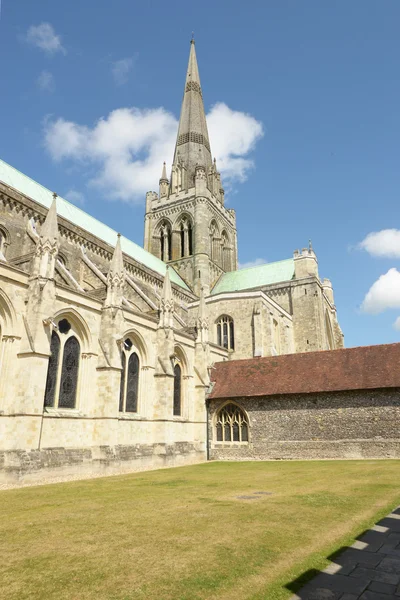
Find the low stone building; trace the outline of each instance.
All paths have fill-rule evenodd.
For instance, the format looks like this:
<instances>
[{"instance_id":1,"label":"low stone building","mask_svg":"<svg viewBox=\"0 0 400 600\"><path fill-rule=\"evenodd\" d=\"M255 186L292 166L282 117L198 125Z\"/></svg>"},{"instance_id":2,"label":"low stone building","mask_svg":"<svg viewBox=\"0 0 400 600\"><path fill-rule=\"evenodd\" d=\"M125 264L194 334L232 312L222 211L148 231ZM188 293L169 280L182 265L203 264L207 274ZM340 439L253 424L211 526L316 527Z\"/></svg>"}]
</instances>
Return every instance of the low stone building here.
<instances>
[{"instance_id":1,"label":"low stone building","mask_svg":"<svg viewBox=\"0 0 400 600\"><path fill-rule=\"evenodd\" d=\"M212 376L213 387L208 399L209 459L231 460L369 458L400 458L400 343L312 353L306 353L255 359L216 363Z\"/></svg>"}]
</instances>

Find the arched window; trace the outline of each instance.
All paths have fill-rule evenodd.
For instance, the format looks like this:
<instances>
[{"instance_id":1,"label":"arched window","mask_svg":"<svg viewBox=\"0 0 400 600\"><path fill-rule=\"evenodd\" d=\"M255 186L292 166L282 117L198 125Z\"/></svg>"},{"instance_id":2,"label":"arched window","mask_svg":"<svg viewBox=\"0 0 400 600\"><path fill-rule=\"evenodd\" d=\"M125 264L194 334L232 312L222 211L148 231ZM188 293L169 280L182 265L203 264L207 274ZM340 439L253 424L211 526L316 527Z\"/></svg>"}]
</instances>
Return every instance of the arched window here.
<instances>
[{"instance_id":1,"label":"arched window","mask_svg":"<svg viewBox=\"0 0 400 600\"><path fill-rule=\"evenodd\" d=\"M172 256L172 236L170 224L165 221L160 224L160 238L159 236L160 242L160 256L161 260L166 261L164 262L171 260Z\"/></svg>"},{"instance_id":2,"label":"arched window","mask_svg":"<svg viewBox=\"0 0 400 600\"><path fill-rule=\"evenodd\" d=\"M139 381L140 363L138 355L134 349L133 344L130 338L127 338L123 343L121 359L122 363L122 367L120 387L119 411L122 412L136 413L138 410L138 399Z\"/></svg>"},{"instance_id":3,"label":"arched window","mask_svg":"<svg viewBox=\"0 0 400 600\"><path fill-rule=\"evenodd\" d=\"M230 271L231 267L231 251L228 234L224 230L221 235L221 259L222 267L225 272Z\"/></svg>"},{"instance_id":4,"label":"arched window","mask_svg":"<svg viewBox=\"0 0 400 600\"><path fill-rule=\"evenodd\" d=\"M220 243L219 232L218 227L216 221L212 221L210 225L209 231L210 243L210 254L211 258L214 262L219 263L221 258L220 253Z\"/></svg>"},{"instance_id":5,"label":"arched window","mask_svg":"<svg viewBox=\"0 0 400 600\"><path fill-rule=\"evenodd\" d=\"M215 433L215 440L218 442L239 443L248 442L248 422L244 411L238 406L232 403L224 406L218 413L216 418Z\"/></svg>"},{"instance_id":6,"label":"arched window","mask_svg":"<svg viewBox=\"0 0 400 600\"><path fill-rule=\"evenodd\" d=\"M0 227L0 260L3 256L5 259L6 249L9 244L9 236L7 232L4 228Z\"/></svg>"},{"instance_id":7,"label":"arched window","mask_svg":"<svg viewBox=\"0 0 400 600\"><path fill-rule=\"evenodd\" d=\"M219 318L216 324L217 328L217 343L218 345L230 350L234 350L235 346L234 331L234 323L232 318L228 316L224 315Z\"/></svg>"},{"instance_id":8,"label":"arched window","mask_svg":"<svg viewBox=\"0 0 400 600\"><path fill-rule=\"evenodd\" d=\"M185 229L184 224L182 221L180 228L180 257L184 257L185 255Z\"/></svg>"},{"instance_id":9,"label":"arched window","mask_svg":"<svg viewBox=\"0 0 400 600\"><path fill-rule=\"evenodd\" d=\"M77 395L80 358L80 344L74 333L70 322L65 318L58 321L57 331L53 330L51 341L44 402L44 407L75 408Z\"/></svg>"},{"instance_id":10,"label":"arched window","mask_svg":"<svg viewBox=\"0 0 400 600\"><path fill-rule=\"evenodd\" d=\"M174 367L174 379L173 402L173 416L181 416L182 408L182 370L179 364L177 362Z\"/></svg>"},{"instance_id":11,"label":"arched window","mask_svg":"<svg viewBox=\"0 0 400 600\"><path fill-rule=\"evenodd\" d=\"M191 223L189 221L188 226L188 254L190 257L193 253L193 232Z\"/></svg>"}]
</instances>

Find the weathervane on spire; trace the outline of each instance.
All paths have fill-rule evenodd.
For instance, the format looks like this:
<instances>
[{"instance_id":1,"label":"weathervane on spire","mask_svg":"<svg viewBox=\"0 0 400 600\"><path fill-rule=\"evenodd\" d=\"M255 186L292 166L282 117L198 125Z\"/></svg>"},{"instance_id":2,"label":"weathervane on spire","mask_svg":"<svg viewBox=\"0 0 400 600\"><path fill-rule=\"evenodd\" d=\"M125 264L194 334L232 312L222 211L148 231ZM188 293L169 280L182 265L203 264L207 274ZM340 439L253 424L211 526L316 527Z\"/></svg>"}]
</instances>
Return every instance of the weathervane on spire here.
<instances>
[{"instance_id":1,"label":"weathervane on spire","mask_svg":"<svg viewBox=\"0 0 400 600\"><path fill-rule=\"evenodd\" d=\"M191 45L192 44L196 43L195 42L194 37L194 31L192 31Z\"/></svg>"}]
</instances>

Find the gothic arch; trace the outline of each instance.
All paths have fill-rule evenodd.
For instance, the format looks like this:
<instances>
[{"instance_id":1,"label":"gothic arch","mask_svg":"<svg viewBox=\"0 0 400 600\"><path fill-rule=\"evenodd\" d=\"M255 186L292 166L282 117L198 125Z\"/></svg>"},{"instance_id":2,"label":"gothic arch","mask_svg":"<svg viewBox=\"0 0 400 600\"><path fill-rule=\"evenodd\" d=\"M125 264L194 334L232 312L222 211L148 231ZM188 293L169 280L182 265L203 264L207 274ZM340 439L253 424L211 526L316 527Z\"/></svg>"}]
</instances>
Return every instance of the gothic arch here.
<instances>
[{"instance_id":1,"label":"gothic arch","mask_svg":"<svg viewBox=\"0 0 400 600\"><path fill-rule=\"evenodd\" d=\"M12 304L10 300L4 291L0 289L0 322L2 331L2 335L16 335L16 330L17 320L16 313Z\"/></svg>"},{"instance_id":2,"label":"gothic arch","mask_svg":"<svg viewBox=\"0 0 400 600\"><path fill-rule=\"evenodd\" d=\"M4 225L0 224L0 254L1 254L5 257L6 248L10 245L11 239L9 232Z\"/></svg>"},{"instance_id":3,"label":"gothic arch","mask_svg":"<svg viewBox=\"0 0 400 600\"><path fill-rule=\"evenodd\" d=\"M230 237L226 229L223 229L221 233L221 241L220 239L221 246L221 261L220 265L223 269L226 272L231 270L231 248Z\"/></svg>"},{"instance_id":4,"label":"gothic arch","mask_svg":"<svg viewBox=\"0 0 400 600\"><path fill-rule=\"evenodd\" d=\"M235 342L234 321L231 316L226 314L222 314L217 318L215 322L216 330L216 343L221 347L223 347L229 350L235 350Z\"/></svg>"},{"instance_id":5,"label":"gothic arch","mask_svg":"<svg viewBox=\"0 0 400 600\"><path fill-rule=\"evenodd\" d=\"M193 242L194 228L192 215L184 211L175 221L173 231L173 238L172 242L173 246L173 258L184 258L193 254Z\"/></svg>"},{"instance_id":6,"label":"gothic arch","mask_svg":"<svg viewBox=\"0 0 400 600\"><path fill-rule=\"evenodd\" d=\"M72 307L68 307L60 310L56 312L52 320L55 322L57 322L63 319L67 319L71 324L74 330L79 338L80 343L82 352L90 352L92 349L92 337L88 326L84 318L80 314L77 310Z\"/></svg>"},{"instance_id":7,"label":"gothic arch","mask_svg":"<svg viewBox=\"0 0 400 600\"><path fill-rule=\"evenodd\" d=\"M180 417L184 415L187 411L187 393L188 361L185 351L177 344L174 349L173 364L174 381L173 390L173 416Z\"/></svg>"},{"instance_id":8,"label":"gothic arch","mask_svg":"<svg viewBox=\"0 0 400 600\"><path fill-rule=\"evenodd\" d=\"M128 329L124 334L122 339L130 338L132 341L139 354L139 357L141 361L141 367L145 366L149 364L149 358L147 346L142 335L138 331L134 329Z\"/></svg>"},{"instance_id":9,"label":"gothic arch","mask_svg":"<svg viewBox=\"0 0 400 600\"><path fill-rule=\"evenodd\" d=\"M209 227L210 249L210 255L211 259L218 264L220 263L220 230L217 221L213 218L210 223Z\"/></svg>"},{"instance_id":10,"label":"gothic arch","mask_svg":"<svg viewBox=\"0 0 400 600\"><path fill-rule=\"evenodd\" d=\"M166 217L162 217L158 222L154 230L152 245L153 243L153 253L159 258L165 262L167 262L172 259L172 225L170 220Z\"/></svg>"},{"instance_id":11,"label":"gothic arch","mask_svg":"<svg viewBox=\"0 0 400 600\"><path fill-rule=\"evenodd\" d=\"M213 422L214 442L231 443L248 443L249 439L250 420L247 412L239 403L229 400L222 404L214 414Z\"/></svg>"}]
</instances>

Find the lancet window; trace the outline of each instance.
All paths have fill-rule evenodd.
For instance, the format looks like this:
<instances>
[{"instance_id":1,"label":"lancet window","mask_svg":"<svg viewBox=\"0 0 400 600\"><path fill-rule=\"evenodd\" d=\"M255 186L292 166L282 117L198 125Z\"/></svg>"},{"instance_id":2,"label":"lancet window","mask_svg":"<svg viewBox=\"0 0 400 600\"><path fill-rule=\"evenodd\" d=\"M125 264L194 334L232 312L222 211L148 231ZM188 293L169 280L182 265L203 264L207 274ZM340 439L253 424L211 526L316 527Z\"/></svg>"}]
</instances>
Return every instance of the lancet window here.
<instances>
[{"instance_id":1,"label":"lancet window","mask_svg":"<svg viewBox=\"0 0 400 600\"><path fill-rule=\"evenodd\" d=\"M120 386L119 412L136 413L138 410L138 402L139 382L140 364L139 357L130 338L126 338L122 343L121 358L122 368Z\"/></svg>"},{"instance_id":2,"label":"lancet window","mask_svg":"<svg viewBox=\"0 0 400 600\"><path fill-rule=\"evenodd\" d=\"M76 405L80 359L81 355L80 344L74 332L70 322L64 318L58 322L57 330L53 331L51 339L50 352L44 402L44 407L53 407L73 409Z\"/></svg>"},{"instance_id":3,"label":"lancet window","mask_svg":"<svg viewBox=\"0 0 400 600\"><path fill-rule=\"evenodd\" d=\"M221 252L220 250L222 267L225 272L232 270L231 269L231 250L229 242L228 234L224 230L221 235Z\"/></svg>"},{"instance_id":4,"label":"lancet window","mask_svg":"<svg viewBox=\"0 0 400 600\"><path fill-rule=\"evenodd\" d=\"M215 439L218 442L233 443L247 443L249 435L249 427L247 418L243 410L235 404L231 403L224 406L218 413L216 418L215 433Z\"/></svg>"},{"instance_id":5,"label":"lancet window","mask_svg":"<svg viewBox=\"0 0 400 600\"><path fill-rule=\"evenodd\" d=\"M218 320L216 324L217 330L217 344L229 350L234 350L235 346L234 329L234 322L232 318L226 315L222 315Z\"/></svg>"},{"instance_id":6,"label":"lancet window","mask_svg":"<svg viewBox=\"0 0 400 600\"><path fill-rule=\"evenodd\" d=\"M163 222L160 227L160 235L159 239L160 241L160 258L164 261L168 261L172 259L172 234L170 225L166 222Z\"/></svg>"},{"instance_id":7,"label":"lancet window","mask_svg":"<svg viewBox=\"0 0 400 600\"><path fill-rule=\"evenodd\" d=\"M179 234L180 250L179 254L181 258L187 256L191 256L193 253L193 234L192 225L190 221L186 218L181 221L179 230Z\"/></svg>"},{"instance_id":8,"label":"lancet window","mask_svg":"<svg viewBox=\"0 0 400 600\"><path fill-rule=\"evenodd\" d=\"M7 234L6 230L0 227L0 259L2 255L4 258L5 256L6 248L8 245L9 240L9 236Z\"/></svg>"},{"instance_id":9,"label":"lancet window","mask_svg":"<svg viewBox=\"0 0 400 600\"><path fill-rule=\"evenodd\" d=\"M173 416L181 416L182 412L182 370L180 365L177 362L174 367L174 377L173 400Z\"/></svg>"},{"instance_id":10,"label":"lancet window","mask_svg":"<svg viewBox=\"0 0 400 600\"><path fill-rule=\"evenodd\" d=\"M215 221L212 221L210 227L209 231L210 243L210 255L212 260L218 264L220 264L221 260L221 253L219 232L218 227Z\"/></svg>"}]
</instances>

